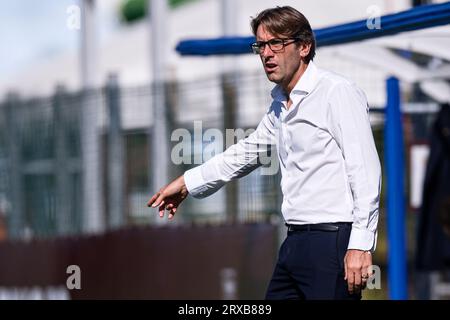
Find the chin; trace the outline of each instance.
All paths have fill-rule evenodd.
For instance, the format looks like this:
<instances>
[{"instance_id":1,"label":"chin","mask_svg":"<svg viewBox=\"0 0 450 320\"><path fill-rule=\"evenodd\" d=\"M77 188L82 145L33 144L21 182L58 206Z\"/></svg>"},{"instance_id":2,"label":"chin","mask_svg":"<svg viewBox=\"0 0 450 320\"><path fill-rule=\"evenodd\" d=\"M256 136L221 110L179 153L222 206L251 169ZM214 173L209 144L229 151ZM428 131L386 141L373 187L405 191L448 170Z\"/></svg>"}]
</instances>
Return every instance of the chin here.
<instances>
[{"instance_id":1,"label":"chin","mask_svg":"<svg viewBox=\"0 0 450 320\"><path fill-rule=\"evenodd\" d=\"M274 74L267 74L267 76L268 80L277 84L281 83L281 79Z\"/></svg>"}]
</instances>

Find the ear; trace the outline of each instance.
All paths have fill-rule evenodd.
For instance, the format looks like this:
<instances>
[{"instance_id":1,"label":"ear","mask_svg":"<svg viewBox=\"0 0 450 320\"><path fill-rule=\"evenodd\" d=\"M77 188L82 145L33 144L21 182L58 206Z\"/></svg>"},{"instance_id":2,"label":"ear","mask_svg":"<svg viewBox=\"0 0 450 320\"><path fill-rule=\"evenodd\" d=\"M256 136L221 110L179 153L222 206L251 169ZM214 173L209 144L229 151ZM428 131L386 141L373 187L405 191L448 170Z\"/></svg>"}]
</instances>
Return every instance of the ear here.
<instances>
[{"instance_id":1,"label":"ear","mask_svg":"<svg viewBox=\"0 0 450 320\"><path fill-rule=\"evenodd\" d=\"M301 44L299 49L300 51L300 55L303 60L310 52L311 46L311 45L312 44Z\"/></svg>"}]
</instances>

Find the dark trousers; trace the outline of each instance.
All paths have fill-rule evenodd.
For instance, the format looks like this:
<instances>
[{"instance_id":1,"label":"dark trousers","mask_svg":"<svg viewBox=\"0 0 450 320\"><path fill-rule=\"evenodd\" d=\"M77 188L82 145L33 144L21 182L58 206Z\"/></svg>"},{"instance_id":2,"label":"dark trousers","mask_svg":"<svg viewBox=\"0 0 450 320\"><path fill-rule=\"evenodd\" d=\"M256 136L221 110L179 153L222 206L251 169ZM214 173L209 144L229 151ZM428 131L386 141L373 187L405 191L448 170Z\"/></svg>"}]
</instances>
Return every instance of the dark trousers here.
<instances>
[{"instance_id":1,"label":"dark trousers","mask_svg":"<svg viewBox=\"0 0 450 320\"><path fill-rule=\"evenodd\" d=\"M334 231L307 230L303 231L288 231L288 235L281 247L275 269L266 294L266 300L283 300L292 299L303 300L316 299L361 300L361 294L349 295L347 283L344 279L344 259L348 246L351 229L351 224L345 223L337 223L338 229Z\"/></svg>"}]
</instances>

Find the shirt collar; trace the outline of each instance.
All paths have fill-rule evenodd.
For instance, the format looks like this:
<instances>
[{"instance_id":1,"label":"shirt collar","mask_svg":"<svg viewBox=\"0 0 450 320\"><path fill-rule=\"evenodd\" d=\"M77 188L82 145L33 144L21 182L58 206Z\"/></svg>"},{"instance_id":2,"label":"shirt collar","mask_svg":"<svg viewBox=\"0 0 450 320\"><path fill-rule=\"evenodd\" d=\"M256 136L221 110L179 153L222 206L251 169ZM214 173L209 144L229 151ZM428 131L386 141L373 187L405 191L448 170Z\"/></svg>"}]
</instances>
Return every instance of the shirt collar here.
<instances>
[{"instance_id":1,"label":"shirt collar","mask_svg":"<svg viewBox=\"0 0 450 320\"><path fill-rule=\"evenodd\" d=\"M318 69L312 61L310 61L307 68L291 92L291 99L299 95L303 96L309 94L313 90L316 85L318 81ZM277 101L286 101L286 95L283 89L280 85L276 85L273 89L271 93L273 99Z\"/></svg>"}]
</instances>

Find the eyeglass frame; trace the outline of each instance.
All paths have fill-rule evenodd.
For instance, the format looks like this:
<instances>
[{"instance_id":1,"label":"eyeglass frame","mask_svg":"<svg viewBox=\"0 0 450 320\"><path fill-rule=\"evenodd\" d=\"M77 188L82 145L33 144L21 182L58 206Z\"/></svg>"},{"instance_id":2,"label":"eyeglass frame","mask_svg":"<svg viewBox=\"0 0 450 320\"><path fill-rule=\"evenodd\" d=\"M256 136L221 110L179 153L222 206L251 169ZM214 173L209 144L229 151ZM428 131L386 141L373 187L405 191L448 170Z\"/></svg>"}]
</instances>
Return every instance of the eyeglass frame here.
<instances>
[{"instance_id":1,"label":"eyeglass frame","mask_svg":"<svg viewBox=\"0 0 450 320\"><path fill-rule=\"evenodd\" d=\"M295 37L291 38L283 38L285 39L279 38L274 38L267 41L259 41L255 42L250 45L252 52L256 55L260 55L262 51L264 51L265 48L267 44L268 45L272 52L276 53L281 52L284 50L287 45L300 41L302 39L299 37ZM275 40L281 40L282 46L282 48L277 50L273 50L271 44L269 43ZM289 43L285 43L290 40L294 40L293 41ZM263 49L261 49L261 45L263 45Z\"/></svg>"}]
</instances>

